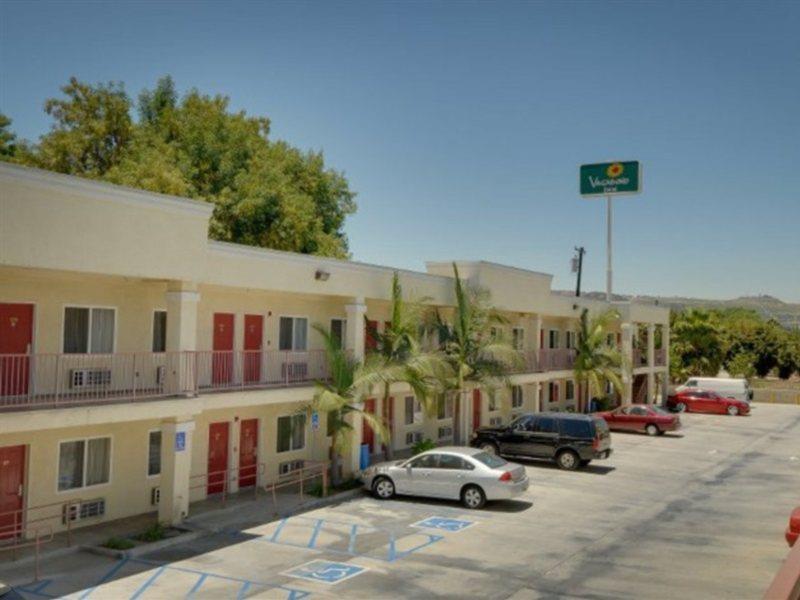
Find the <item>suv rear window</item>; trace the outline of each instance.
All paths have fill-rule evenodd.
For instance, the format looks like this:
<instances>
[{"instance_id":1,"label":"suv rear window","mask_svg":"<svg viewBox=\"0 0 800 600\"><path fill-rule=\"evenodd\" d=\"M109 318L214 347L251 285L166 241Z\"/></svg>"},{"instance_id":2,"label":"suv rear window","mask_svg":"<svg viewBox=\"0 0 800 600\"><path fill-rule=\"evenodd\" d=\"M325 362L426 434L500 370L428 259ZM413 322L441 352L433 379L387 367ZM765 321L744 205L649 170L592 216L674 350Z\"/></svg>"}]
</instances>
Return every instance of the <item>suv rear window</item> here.
<instances>
[{"instance_id":1,"label":"suv rear window","mask_svg":"<svg viewBox=\"0 0 800 600\"><path fill-rule=\"evenodd\" d=\"M604 437L609 434L610 430L608 424L604 419L600 418L594 418L592 421L600 437Z\"/></svg>"},{"instance_id":2,"label":"suv rear window","mask_svg":"<svg viewBox=\"0 0 800 600\"><path fill-rule=\"evenodd\" d=\"M561 431L562 435L571 437L582 438L589 438L593 437L591 425L589 421L581 419L563 419L561 422Z\"/></svg>"}]
</instances>

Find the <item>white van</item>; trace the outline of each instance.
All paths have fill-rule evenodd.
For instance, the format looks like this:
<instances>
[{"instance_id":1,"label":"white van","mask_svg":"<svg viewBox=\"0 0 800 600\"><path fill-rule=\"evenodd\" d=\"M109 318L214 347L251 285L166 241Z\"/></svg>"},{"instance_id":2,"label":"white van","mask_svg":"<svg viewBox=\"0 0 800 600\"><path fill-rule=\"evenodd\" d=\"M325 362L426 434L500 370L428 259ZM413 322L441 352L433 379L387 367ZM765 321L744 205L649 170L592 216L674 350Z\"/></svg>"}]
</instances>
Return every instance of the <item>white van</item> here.
<instances>
[{"instance_id":1,"label":"white van","mask_svg":"<svg viewBox=\"0 0 800 600\"><path fill-rule=\"evenodd\" d=\"M749 402L753 399L753 392L747 380L743 378L724 378L702 377L690 377L685 383L675 389L677 393L689 389L696 389L711 390L725 397L730 397Z\"/></svg>"}]
</instances>

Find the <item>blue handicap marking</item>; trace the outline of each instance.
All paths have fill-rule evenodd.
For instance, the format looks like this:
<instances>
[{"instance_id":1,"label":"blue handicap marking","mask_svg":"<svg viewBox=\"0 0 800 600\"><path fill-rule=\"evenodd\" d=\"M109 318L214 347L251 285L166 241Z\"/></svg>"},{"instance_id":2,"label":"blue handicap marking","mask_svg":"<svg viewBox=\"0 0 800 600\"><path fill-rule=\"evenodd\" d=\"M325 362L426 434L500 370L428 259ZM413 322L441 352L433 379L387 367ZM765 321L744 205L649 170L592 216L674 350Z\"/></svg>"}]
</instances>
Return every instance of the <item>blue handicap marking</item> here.
<instances>
[{"instance_id":1,"label":"blue handicap marking","mask_svg":"<svg viewBox=\"0 0 800 600\"><path fill-rule=\"evenodd\" d=\"M459 532L475 523L471 521L433 516L413 524L410 527L436 529L451 532Z\"/></svg>"},{"instance_id":2,"label":"blue handicap marking","mask_svg":"<svg viewBox=\"0 0 800 600\"><path fill-rule=\"evenodd\" d=\"M347 563L334 562L325 560L314 560L282 573L285 575L292 577L329 584L335 584L365 572L367 568Z\"/></svg>"}]
</instances>

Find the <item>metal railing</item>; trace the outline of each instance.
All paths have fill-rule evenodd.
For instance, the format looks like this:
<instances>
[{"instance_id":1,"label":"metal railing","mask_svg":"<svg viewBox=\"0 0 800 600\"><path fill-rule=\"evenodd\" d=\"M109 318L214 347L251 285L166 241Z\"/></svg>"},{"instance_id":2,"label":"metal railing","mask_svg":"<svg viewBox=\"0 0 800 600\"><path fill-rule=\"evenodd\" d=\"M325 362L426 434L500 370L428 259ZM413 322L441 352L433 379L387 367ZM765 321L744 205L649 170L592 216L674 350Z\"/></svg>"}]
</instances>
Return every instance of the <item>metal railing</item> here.
<instances>
[{"instance_id":1,"label":"metal railing","mask_svg":"<svg viewBox=\"0 0 800 600\"><path fill-rule=\"evenodd\" d=\"M238 490L246 490L252 486L252 493L256 498L260 482L264 480L265 462L241 467L237 467L189 476L189 492L204 490L205 497L218 495L224 507L230 494L231 480L238 477ZM244 479L246 484L241 484Z\"/></svg>"},{"instance_id":2,"label":"metal railing","mask_svg":"<svg viewBox=\"0 0 800 600\"><path fill-rule=\"evenodd\" d=\"M666 348L656 348L655 351L655 366L666 366Z\"/></svg>"},{"instance_id":3,"label":"metal railing","mask_svg":"<svg viewBox=\"0 0 800 600\"><path fill-rule=\"evenodd\" d=\"M321 492L322 497L326 497L328 489L328 473L329 463L325 461L315 461L305 460L302 467L295 469L284 475L280 475L276 481L264 485L264 490L272 494L273 505L273 509L276 514L278 513L277 495L277 489L290 486L299 486L300 503L304 503L304 486L306 482L321 478L322 489Z\"/></svg>"},{"instance_id":4,"label":"metal railing","mask_svg":"<svg viewBox=\"0 0 800 600\"><path fill-rule=\"evenodd\" d=\"M575 349L560 348L555 349L539 349L538 364L537 366L539 371L545 371L564 370L571 369L574 365L576 353Z\"/></svg>"},{"instance_id":5,"label":"metal railing","mask_svg":"<svg viewBox=\"0 0 800 600\"><path fill-rule=\"evenodd\" d=\"M53 408L145 400L168 397L193 396L199 393L297 385L327 379L329 374L324 350L298 352L274 351L196 351L153 353L75 354L0 354L0 411Z\"/></svg>"}]
</instances>

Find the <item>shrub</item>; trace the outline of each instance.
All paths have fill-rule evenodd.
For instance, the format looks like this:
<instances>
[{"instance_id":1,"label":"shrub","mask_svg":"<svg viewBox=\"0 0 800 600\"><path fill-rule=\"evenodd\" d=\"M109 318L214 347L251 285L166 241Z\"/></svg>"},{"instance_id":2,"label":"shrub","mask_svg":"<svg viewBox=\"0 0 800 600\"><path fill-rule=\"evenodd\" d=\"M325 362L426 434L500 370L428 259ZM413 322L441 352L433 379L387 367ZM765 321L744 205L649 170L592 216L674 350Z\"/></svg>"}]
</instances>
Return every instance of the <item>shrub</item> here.
<instances>
[{"instance_id":1,"label":"shrub","mask_svg":"<svg viewBox=\"0 0 800 600\"><path fill-rule=\"evenodd\" d=\"M154 542L166 538L167 528L160 522L155 523L144 532L137 537L140 541L147 542Z\"/></svg>"},{"instance_id":2,"label":"shrub","mask_svg":"<svg viewBox=\"0 0 800 600\"><path fill-rule=\"evenodd\" d=\"M416 443L412 447L412 455L416 455L426 451L434 449L436 445L431 439L427 438Z\"/></svg>"},{"instance_id":3,"label":"shrub","mask_svg":"<svg viewBox=\"0 0 800 600\"><path fill-rule=\"evenodd\" d=\"M102 546L114 550L127 550L133 548L136 544L131 540L126 538L118 537L111 537Z\"/></svg>"}]
</instances>

